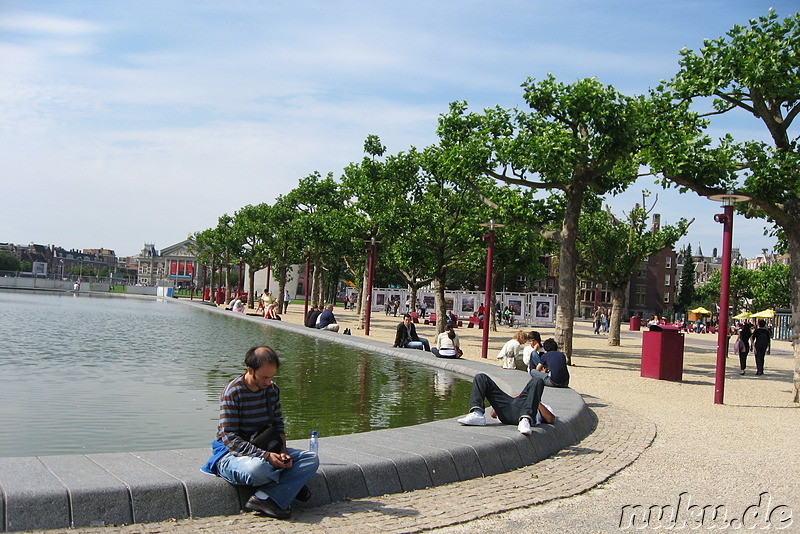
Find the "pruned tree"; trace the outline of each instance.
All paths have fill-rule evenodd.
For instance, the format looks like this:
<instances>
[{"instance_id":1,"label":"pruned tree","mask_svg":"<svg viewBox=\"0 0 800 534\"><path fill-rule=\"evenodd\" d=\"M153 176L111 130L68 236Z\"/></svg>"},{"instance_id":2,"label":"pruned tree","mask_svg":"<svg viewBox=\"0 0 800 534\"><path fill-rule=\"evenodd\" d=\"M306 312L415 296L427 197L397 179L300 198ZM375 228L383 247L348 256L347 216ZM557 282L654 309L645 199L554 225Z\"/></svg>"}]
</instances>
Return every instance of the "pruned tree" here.
<instances>
[{"instance_id":1,"label":"pruned tree","mask_svg":"<svg viewBox=\"0 0 800 534\"><path fill-rule=\"evenodd\" d=\"M643 99L628 97L594 79L583 79L566 85L549 76L540 82L530 78L523 84L524 96L531 112L495 108L487 109L482 113L468 113L466 102L453 102L448 113L440 117L438 131L442 145L448 152L453 165L460 167L464 176L486 175L506 184L539 190L548 195L556 194L563 204L563 217L557 221L559 227L554 230L543 230L542 235L557 242L559 247L559 291L556 319L556 339L571 363L573 323L575 310L578 222L585 195L589 190L599 195L623 190L636 179L638 170L637 154L645 139L642 134L645 125Z\"/></svg>"},{"instance_id":2,"label":"pruned tree","mask_svg":"<svg viewBox=\"0 0 800 534\"><path fill-rule=\"evenodd\" d=\"M705 40L700 51L681 50L680 71L667 85L659 88L661 101L658 111L660 121L652 135L655 142L650 157L650 165L668 181L706 196L733 190L750 196L752 200L737 207L748 216L765 218L783 240L790 257L792 306L794 335L800 335L800 150L794 122L800 112L800 14L796 13L782 20L771 10L768 15L750 21L747 26L736 25L722 38ZM743 111L762 124L771 142L752 140L737 141L729 134L714 144L705 132L710 117ZM793 402L800 402L800 343L794 342ZM690 112L690 106L707 97L712 99L713 110L704 116Z\"/></svg>"},{"instance_id":3,"label":"pruned tree","mask_svg":"<svg viewBox=\"0 0 800 534\"><path fill-rule=\"evenodd\" d=\"M609 326L608 346L619 346L621 319L632 275L640 268L642 262L666 247L671 247L682 237L686 235L688 227L692 222L682 218L674 225L663 225L656 227L650 226L650 215L656 203L648 208L645 203L647 197L643 194L643 202L634 206L626 215L624 219L618 218L609 211L588 212L582 215L578 246L581 258L581 269L590 279L606 282L611 293L612 309Z\"/></svg>"}]
</instances>

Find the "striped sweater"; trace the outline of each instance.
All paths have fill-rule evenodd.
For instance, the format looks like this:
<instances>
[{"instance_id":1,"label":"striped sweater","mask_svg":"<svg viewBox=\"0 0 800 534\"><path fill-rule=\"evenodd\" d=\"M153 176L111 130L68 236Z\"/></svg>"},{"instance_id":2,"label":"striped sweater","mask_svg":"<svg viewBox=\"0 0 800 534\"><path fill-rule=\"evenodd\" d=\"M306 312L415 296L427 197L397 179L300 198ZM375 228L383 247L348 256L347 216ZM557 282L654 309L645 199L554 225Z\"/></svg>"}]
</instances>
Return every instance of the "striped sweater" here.
<instances>
[{"instance_id":1,"label":"striped sweater","mask_svg":"<svg viewBox=\"0 0 800 534\"><path fill-rule=\"evenodd\" d=\"M244 374L229 383L221 395L219 424L216 438L233 454L239 456L267 457L269 453L256 447L247 441L251 434L266 424L276 425L278 432L285 433L278 385L273 382L267 389L254 393L249 390L244 380Z\"/></svg>"}]
</instances>

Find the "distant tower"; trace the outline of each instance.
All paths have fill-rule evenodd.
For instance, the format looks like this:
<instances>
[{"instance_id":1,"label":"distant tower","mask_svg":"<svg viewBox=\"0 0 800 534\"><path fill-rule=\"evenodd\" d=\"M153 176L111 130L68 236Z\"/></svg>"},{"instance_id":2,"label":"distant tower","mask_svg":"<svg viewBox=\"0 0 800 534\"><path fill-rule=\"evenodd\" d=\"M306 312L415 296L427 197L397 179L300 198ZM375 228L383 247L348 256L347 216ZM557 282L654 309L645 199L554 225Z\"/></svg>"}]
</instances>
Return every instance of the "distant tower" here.
<instances>
[{"instance_id":1,"label":"distant tower","mask_svg":"<svg viewBox=\"0 0 800 534\"><path fill-rule=\"evenodd\" d=\"M653 233L658 232L660 229L661 218L660 214L654 214L652 217L652 229Z\"/></svg>"}]
</instances>

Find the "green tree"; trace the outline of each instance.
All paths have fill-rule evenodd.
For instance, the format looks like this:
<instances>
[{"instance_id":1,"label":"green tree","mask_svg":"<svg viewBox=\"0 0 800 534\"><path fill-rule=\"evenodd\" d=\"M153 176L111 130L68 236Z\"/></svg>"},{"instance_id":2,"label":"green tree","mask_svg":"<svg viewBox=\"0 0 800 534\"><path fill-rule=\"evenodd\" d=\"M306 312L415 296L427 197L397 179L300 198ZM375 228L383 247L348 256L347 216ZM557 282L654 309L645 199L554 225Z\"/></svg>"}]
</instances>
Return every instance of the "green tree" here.
<instances>
[{"instance_id":1,"label":"green tree","mask_svg":"<svg viewBox=\"0 0 800 534\"><path fill-rule=\"evenodd\" d=\"M20 267L20 263L18 259L12 255L4 251L0 251L0 271L18 271Z\"/></svg>"},{"instance_id":2,"label":"green tree","mask_svg":"<svg viewBox=\"0 0 800 534\"><path fill-rule=\"evenodd\" d=\"M637 153L644 141L643 100L628 97L594 79L583 79L570 84L561 83L549 76L539 83L530 78L523 84L525 100L532 112L512 111L499 108L487 109L483 114L467 113L465 102L451 103L449 112L439 119L438 133L455 166L461 167L464 176L487 175L507 184L541 190L563 203L563 215L558 229L542 233L559 244L559 294L556 318L556 339L571 361L578 256L576 243L580 213L587 190L599 195L621 191L636 178L638 170Z\"/></svg>"},{"instance_id":3,"label":"green tree","mask_svg":"<svg viewBox=\"0 0 800 534\"><path fill-rule=\"evenodd\" d=\"M357 223L354 217L348 216L345 195L340 185L333 178L330 172L324 179L318 172L314 172L299 181L298 186L287 194L285 199L294 215L292 226L296 229L295 238L310 252L313 269L311 298L314 303L334 302L341 273L341 263L343 255L352 254L352 238Z\"/></svg>"},{"instance_id":4,"label":"green tree","mask_svg":"<svg viewBox=\"0 0 800 534\"><path fill-rule=\"evenodd\" d=\"M754 294L754 289L757 283L756 271L748 270L735 265L731 267L728 305L733 307L734 311L733 315L746 308L753 298ZM714 271L706 283L696 288L694 306L702 306L710 310L714 310L720 304L721 271Z\"/></svg>"},{"instance_id":5,"label":"green tree","mask_svg":"<svg viewBox=\"0 0 800 534\"><path fill-rule=\"evenodd\" d=\"M612 309L609 328L608 345L619 346L621 317L629 287L631 277L640 267L642 262L666 247L671 247L686 234L690 222L683 218L674 226L665 225L656 229L650 226L649 216L652 211L652 207L648 210L644 204L637 205L629 212L624 220L616 217L609 211L586 212L582 215L578 243L578 248L581 259L581 270L592 280L606 282L611 293Z\"/></svg>"},{"instance_id":6,"label":"green tree","mask_svg":"<svg viewBox=\"0 0 800 534\"><path fill-rule=\"evenodd\" d=\"M686 313L690 308L695 299L695 265L692 253L691 245L690 244L685 247L683 269L681 273L679 293L676 304L676 312Z\"/></svg>"},{"instance_id":7,"label":"green tree","mask_svg":"<svg viewBox=\"0 0 800 534\"><path fill-rule=\"evenodd\" d=\"M768 15L750 21L747 26L734 26L725 37L705 40L699 52L687 49L681 50L680 71L669 84L674 93L667 93L662 111L656 153L650 164L672 182L706 196L725 192L732 189L750 196L753 200L739 206L748 216L766 218L784 240L790 257L792 306L794 331L800 332L800 162L797 136L791 132L800 108L800 14L795 14L781 21L773 10ZM688 105L703 97L712 97L713 110L708 116L742 111L760 122L770 137L771 143L755 140L736 141L729 134L714 146L703 130L708 124L702 117L688 112ZM793 402L800 402L800 344L795 344Z\"/></svg>"},{"instance_id":8,"label":"green tree","mask_svg":"<svg viewBox=\"0 0 800 534\"><path fill-rule=\"evenodd\" d=\"M243 244L241 256L242 261L249 267L248 272L249 290L248 301L251 307L255 307L255 289L254 279L256 271L265 267L270 256L269 244L273 239L273 207L267 204L261 203L256 205L247 205L240 209L234 214L233 229ZM281 284L278 295L282 294L284 288Z\"/></svg>"},{"instance_id":9,"label":"green tree","mask_svg":"<svg viewBox=\"0 0 800 534\"><path fill-rule=\"evenodd\" d=\"M752 293L752 302L751 311L756 312L769 308L789 308L791 304L791 288L792 280L789 266L781 263L776 263L771 265L762 264L757 271L754 271Z\"/></svg>"},{"instance_id":10,"label":"green tree","mask_svg":"<svg viewBox=\"0 0 800 534\"><path fill-rule=\"evenodd\" d=\"M376 135L369 135L365 141L364 146L365 155L361 162L348 164L341 179L343 191L348 200L350 218L355 218L356 232L353 237L360 241L362 251L364 245L373 238L381 243L377 244L378 260L386 260L390 255L387 251L397 236L407 225L411 223L409 196L416 185L419 166L417 152L413 147L408 151L383 157L387 150ZM362 261L347 259L347 266L358 286L361 297L359 304L359 328L363 328L366 292L362 290L366 285L366 269L363 252L360 257Z\"/></svg>"}]
</instances>

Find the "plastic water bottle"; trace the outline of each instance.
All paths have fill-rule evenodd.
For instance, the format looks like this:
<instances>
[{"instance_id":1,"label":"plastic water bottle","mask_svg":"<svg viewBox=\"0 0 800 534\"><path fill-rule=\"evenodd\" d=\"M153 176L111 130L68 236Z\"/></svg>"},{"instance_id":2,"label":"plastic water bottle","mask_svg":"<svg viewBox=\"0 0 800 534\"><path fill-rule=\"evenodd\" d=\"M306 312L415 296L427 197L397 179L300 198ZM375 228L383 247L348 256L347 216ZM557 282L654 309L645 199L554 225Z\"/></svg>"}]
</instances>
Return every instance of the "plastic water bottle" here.
<instances>
[{"instance_id":1,"label":"plastic water bottle","mask_svg":"<svg viewBox=\"0 0 800 534\"><path fill-rule=\"evenodd\" d=\"M315 454L319 454L319 449L318 434L316 430L312 431L310 440L309 445L309 450L313 451Z\"/></svg>"}]
</instances>

